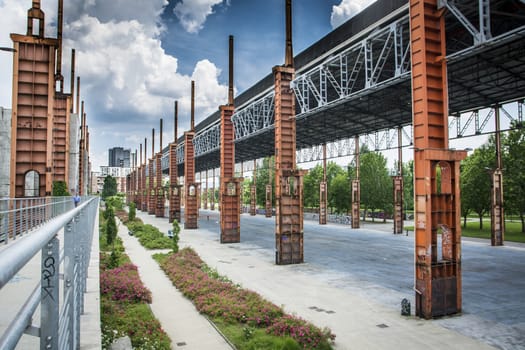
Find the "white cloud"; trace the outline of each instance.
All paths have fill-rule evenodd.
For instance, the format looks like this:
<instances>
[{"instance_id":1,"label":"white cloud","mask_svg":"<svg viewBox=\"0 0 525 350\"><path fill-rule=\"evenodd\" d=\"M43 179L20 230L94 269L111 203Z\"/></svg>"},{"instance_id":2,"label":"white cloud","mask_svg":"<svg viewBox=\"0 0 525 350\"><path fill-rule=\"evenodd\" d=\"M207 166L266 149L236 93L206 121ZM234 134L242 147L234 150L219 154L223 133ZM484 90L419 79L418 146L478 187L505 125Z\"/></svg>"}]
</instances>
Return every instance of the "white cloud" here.
<instances>
[{"instance_id":1,"label":"white cloud","mask_svg":"<svg viewBox=\"0 0 525 350\"><path fill-rule=\"evenodd\" d=\"M375 1L376 0L341 0L341 4L332 6L331 21L331 25L333 29L339 26L358 13Z\"/></svg>"},{"instance_id":2,"label":"white cloud","mask_svg":"<svg viewBox=\"0 0 525 350\"><path fill-rule=\"evenodd\" d=\"M201 30L208 16L213 13L213 7L222 3L223 3L223 0L183 0L175 6L174 13L181 22L181 24L186 31L190 33L196 33ZM229 6L229 1L227 0L225 5Z\"/></svg>"},{"instance_id":3,"label":"white cloud","mask_svg":"<svg viewBox=\"0 0 525 350\"><path fill-rule=\"evenodd\" d=\"M76 75L81 77L81 99L86 101L86 110L91 137L90 144L94 170L108 161L104 154L109 147L120 146L136 149L146 136L150 140L152 127L158 129L159 119L164 117L165 125L164 145L172 141L173 100L179 100L179 135L189 126L191 79L196 80L196 114L197 122L205 118L227 100L227 86L218 82L219 70L212 62L205 60L196 63L192 75L185 75L178 72L178 59L164 52L160 38L163 28L160 17L167 4L167 0L127 0L97 1L72 0L64 2L64 30L63 73L66 79L65 90L69 93L70 50L76 48ZM30 0L0 0L0 12L2 16L2 25L0 29L0 46L12 46L9 32L25 33L27 10L31 5ZM0 51L0 106L11 108L11 96L12 58L10 53ZM49 27L56 22L56 10L48 6L56 6L56 1L47 0L42 2ZM46 36L55 37L54 28L46 29Z\"/></svg>"}]
</instances>

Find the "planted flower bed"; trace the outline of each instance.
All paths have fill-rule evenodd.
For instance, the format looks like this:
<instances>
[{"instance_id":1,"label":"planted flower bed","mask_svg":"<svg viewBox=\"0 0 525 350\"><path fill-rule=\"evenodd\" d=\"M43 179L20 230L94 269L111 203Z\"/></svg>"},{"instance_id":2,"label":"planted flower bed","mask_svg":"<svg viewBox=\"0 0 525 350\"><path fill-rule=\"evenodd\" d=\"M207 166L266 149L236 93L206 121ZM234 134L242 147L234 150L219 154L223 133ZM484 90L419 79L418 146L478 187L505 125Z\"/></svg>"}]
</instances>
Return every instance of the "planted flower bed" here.
<instances>
[{"instance_id":1,"label":"planted flower bed","mask_svg":"<svg viewBox=\"0 0 525 350\"><path fill-rule=\"evenodd\" d=\"M298 317L285 314L282 308L278 307L264 299L255 292L245 290L222 277L205 265L196 252L186 247L178 253L165 256L155 256L163 269L178 289L187 297L193 301L197 309L202 313L210 317L230 339L238 349L275 349L276 344L280 344L278 348L295 349L330 349L335 337L329 329L321 329ZM266 338L257 342L257 337ZM272 336L279 339L268 340Z\"/></svg>"}]
</instances>

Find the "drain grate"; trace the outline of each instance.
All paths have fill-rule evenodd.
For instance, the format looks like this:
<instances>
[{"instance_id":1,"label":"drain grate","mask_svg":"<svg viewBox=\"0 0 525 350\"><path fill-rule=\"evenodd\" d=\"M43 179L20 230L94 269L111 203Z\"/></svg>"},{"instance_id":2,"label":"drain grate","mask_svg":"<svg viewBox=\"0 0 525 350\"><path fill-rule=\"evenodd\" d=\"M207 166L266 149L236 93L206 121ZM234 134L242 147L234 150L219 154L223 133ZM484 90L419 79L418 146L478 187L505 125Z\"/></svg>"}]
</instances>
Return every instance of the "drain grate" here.
<instances>
[{"instance_id":1,"label":"drain grate","mask_svg":"<svg viewBox=\"0 0 525 350\"><path fill-rule=\"evenodd\" d=\"M388 328L389 326L385 324L380 324L376 325L378 328Z\"/></svg>"},{"instance_id":2,"label":"drain grate","mask_svg":"<svg viewBox=\"0 0 525 350\"><path fill-rule=\"evenodd\" d=\"M316 306L312 306L310 307L309 308L309 309L314 310L318 312L323 312L329 314L333 314L336 312L332 310L327 310L320 308Z\"/></svg>"},{"instance_id":3,"label":"drain grate","mask_svg":"<svg viewBox=\"0 0 525 350\"><path fill-rule=\"evenodd\" d=\"M182 347L182 346L186 346L188 344L185 342L177 342L176 345Z\"/></svg>"}]
</instances>

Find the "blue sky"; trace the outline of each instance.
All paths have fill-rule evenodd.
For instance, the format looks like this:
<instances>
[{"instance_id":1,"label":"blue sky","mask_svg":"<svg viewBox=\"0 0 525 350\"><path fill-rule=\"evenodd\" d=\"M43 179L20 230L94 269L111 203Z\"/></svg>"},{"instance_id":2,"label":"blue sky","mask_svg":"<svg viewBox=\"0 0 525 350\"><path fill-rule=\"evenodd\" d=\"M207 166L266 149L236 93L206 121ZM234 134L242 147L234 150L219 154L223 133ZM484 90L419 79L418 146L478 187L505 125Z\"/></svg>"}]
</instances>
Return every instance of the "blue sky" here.
<instances>
[{"instance_id":1,"label":"blue sky","mask_svg":"<svg viewBox=\"0 0 525 350\"><path fill-rule=\"evenodd\" d=\"M94 171L107 163L108 148L119 146L136 150L145 138L151 139L151 129L155 128L158 136L159 118L164 118L164 145L173 140L173 100L179 100L179 136L189 127L190 81L196 80L196 123L213 113L227 98L227 85L228 35L235 35L235 89L237 95L271 72L271 67L284 63L284 0L143 0L65 0L64 5L64 67L66 92L69 92L70 50L75 47L77 55L77 73L81 78L81 97L86 103L86 110L91 138L91 159ZM360 11L374 0L295 0L293 4L294 40L294 54L298 53L327 34L333 28ZM31 0L0 0L0 46L12 46L8 33L25 33L27 9L31 8ZM12 60L9 53L0 51L0 106L11 108L11 90ZM57 0L41 0L46 17L46 37L56 37ZM155 149L159 148L157 135Z\"/></svg>"}]
</instances>

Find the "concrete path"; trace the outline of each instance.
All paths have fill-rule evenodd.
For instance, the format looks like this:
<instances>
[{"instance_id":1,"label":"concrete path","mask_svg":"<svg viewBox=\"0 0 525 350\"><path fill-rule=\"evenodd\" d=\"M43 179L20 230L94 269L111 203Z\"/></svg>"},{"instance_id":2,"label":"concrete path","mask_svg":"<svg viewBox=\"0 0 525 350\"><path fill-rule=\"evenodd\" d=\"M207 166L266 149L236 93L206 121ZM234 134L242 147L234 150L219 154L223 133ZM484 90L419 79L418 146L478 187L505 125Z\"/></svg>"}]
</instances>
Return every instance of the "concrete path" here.
<instances>
[{"instance_id":1,"label":"concrete path","mask_svg":"<svg viewBox=\"0 0 525 350\"><path fill-rule=\"evenodd\" d=\"M160 268L156 261L151 257L156 251L148 251L140 245L137 238L128 235L128 230L124 225L119 224L119 235L123 241L126 253L138 268L139 274L143 282L152 291L152 300L151 309L172 341L172 349L197 350L211 349L222 350L220 349L231 350L231 347L208 320L198 313L193 304L178 291Z\"/></svg>"},{"instance_id":2,"label":"concrete path","mask_svg":"<svg viewBox=\"0 0 525 350\"><path fill-rule=\"evenodd\" d=\"M202 211L198 230L182 230L180 245L193 247L206 263L242 286L260 293L264 297L278 305L282 305L286 311L307 319L320 327L329 327L336 335L336 349L444 349L492 349L490 345L475 338L461 334L454 329L443 326L437 321L427 321L412 317L400 317L400 307L393 309L375 298L379 291L385 294L393 293L397 299L397 291L387 289L382 286L370 286L369 282L364 281L362 290L344 288L340 283L344 281L339 271L308 263L298 265L278 266L274 264L273 249L264 245L262 235L271 241L273 236L272 224L274 219L260 219L243 215L241 238L244 242L237 244L220 244L218 234L218 212ZM165 233L170 227L167 219L157 218L138 211L137 215L146 223L155 225ZM502 346L501 348L521 348L519 343L510 347ZM363 272L367 270L366 266L355 267ZM253 230L248 236L242 234L248 230ZM468 324L471 328L476 329L476 324ZM248 229L247 220L253 221ZM369 255L375 256L374 251L368 251ZM371 269L369 273L378 274ZM465 318L465 322L469 323L469 318Z\"/></svg>"}]
</instances>

